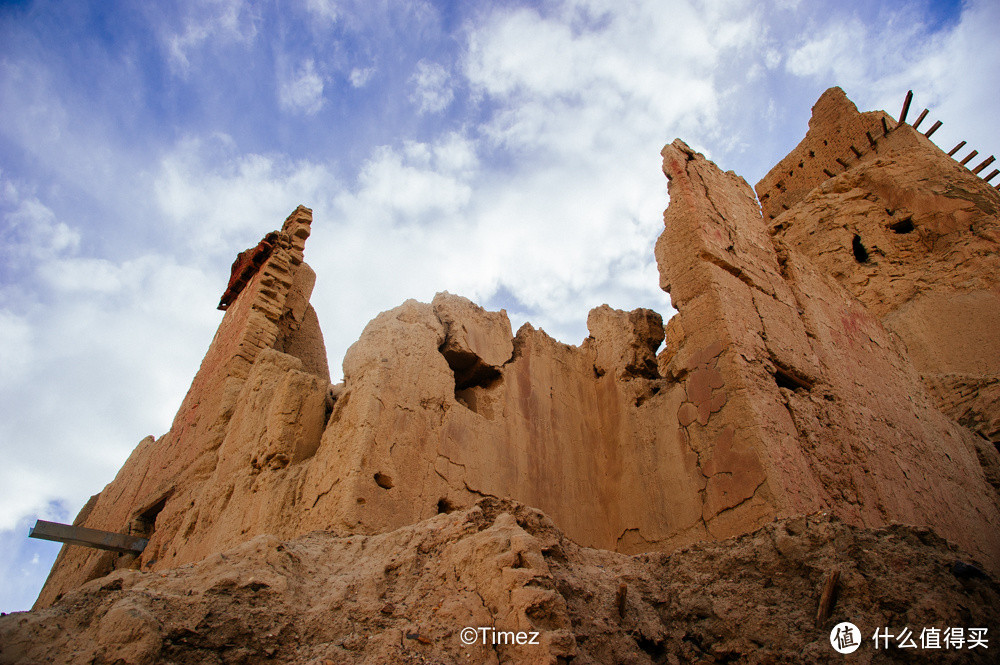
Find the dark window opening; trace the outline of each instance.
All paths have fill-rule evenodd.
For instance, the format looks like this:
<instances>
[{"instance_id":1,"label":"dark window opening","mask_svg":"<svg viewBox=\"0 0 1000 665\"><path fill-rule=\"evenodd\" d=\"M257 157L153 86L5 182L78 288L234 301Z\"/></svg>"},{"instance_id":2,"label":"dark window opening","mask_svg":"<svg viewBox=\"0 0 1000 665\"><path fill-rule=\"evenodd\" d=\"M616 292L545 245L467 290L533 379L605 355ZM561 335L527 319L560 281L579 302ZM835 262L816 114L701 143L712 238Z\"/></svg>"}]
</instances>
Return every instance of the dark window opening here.
<instances>
[{"instance_id":1,"label":"dark window opening","mask_svg":"<svg viewBox=\"0 0 1000 665\"><path fill-rule=\"evenodd\" d=\"M151 537L155 530L156 520L158 516L162 511L170 495L168 493L140 512L138 514L133 522L132 534L140 537L147 538Z\"/></svg>"},{"instance_id":2,"label":"dark window opening","mask_svg":"<svg viewBox=\"0 0 1000 665\"><path fill-rule=\"evenodd\" d=\"M855 234L852 241L852 249L855 259L859 263L864 263L868 261L869 255L867 250L861 240L860 235Z\"/></svg>"},{"instance_id":3,"label":"dark window opening","mask_svg":"<svg viewBox=\"0 0 1000 665\"><path fill-rule=\"evenodd\" d=\"M499 369L485 363L478 356L473 353L447 349L440 349L453 372L455 379L455 399L465 407L488 418L492 418L492 411L489 407L483 391L498 387L502 382L503 377Z\"/></svg>"},{"instance_id":4,"label":"dark window opening","mask_svg":"<svg viewBox=\"0 0 1000 665\"><path fill-rule=\"evenodd\" d=\"M897 234L907 234L912 232L915 228L911 217L906 217L890 225L889 228Z\"/></svg>"}]
</instances>

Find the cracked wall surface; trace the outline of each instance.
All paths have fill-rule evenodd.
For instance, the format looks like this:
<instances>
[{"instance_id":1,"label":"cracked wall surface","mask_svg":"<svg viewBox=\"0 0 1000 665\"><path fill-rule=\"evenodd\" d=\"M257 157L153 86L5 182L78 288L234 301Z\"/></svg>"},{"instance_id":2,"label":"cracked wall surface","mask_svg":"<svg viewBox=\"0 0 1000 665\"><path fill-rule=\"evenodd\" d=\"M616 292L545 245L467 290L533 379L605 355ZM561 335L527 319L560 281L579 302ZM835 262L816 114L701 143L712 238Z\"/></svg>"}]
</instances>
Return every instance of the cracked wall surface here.
<instances>
[{"instance_id":1,"label":"cracked wall surface","mask_svg":"<svg viewBox=\"0 0 1000 665\"><path fill-rule=\"evenodd\" d=\"M831 178L822 175L811 189L785 210L772 212L768 227L777 241L796 248L817 267L832 276L900 339L934 399L945 413L995 445L1000 445L1000 276L1000 193L948 156L912 127L891 122L888 134L880 134L869 156ZM816 104L808 135L791 155L820 149L832 106L837 106L840 125L859 128L871 123L866 114L859 114L839 89L832 89ZM776 175L774 170L756 186L760 197ZM851 249L854 242L865 246L865 260L859 261Z\"/></svg>"},{"instance_id":2,"label":"cracked wall surface","mask_svg":"<svg viewBox=\"0 0 1000 665\"><path fill-rule=\"evenodd\" d=\"M891 183L908 180L893 172L892 154L907 161L901 168L914 169L922 137L903 127L879 159L866 162L812 191L801 203L766 224L748 185L733 173L725 173L678 140L663 150L664 170L670 180L671 202L657 250L662 286L671 293L682 335L664 374L672 377L700 366L701 380L687 391L701 399L683 404L678 415L698 453L700 468L709 475L704 512L711 533L747 530L771 517L825 510L856 524L876 527L892 521L926 525L983 557L995 569L1000 559L1000 522L993 447L938 409L941 400L921 382L920 369L928 366L905 332L893 334L893 299L866 292L856 273L866 268L852 252L854 200L865 196L847 183L881 179L888 200L896 193ZM934 356L986 369L995 359L994 328L989 322L995 311L982 307L994 294L972 275L989 262L972 249L968 270L925 272L925 263L899 258L894 268L914 283L937 276L939 285L917 289L921 296L972 281L962 305L978 299L981 307L947 308L939 315L966 317L948 328L914 316L906 320L926 335L955 335L956 352L948 349ZM981 212L965 243L985 243L974 231L997 221L980 188L972 195L920 187L925 209L935 208L934 195L947 199L937 204L938 227L965 223L971 207ZM709 387L734 388L716 414ZM824 212L799 218L802 206L814 211L822 198ZM716 358L710 367L703 363L709 343ZM953 163L942 154L929 156L949 168ZM836 272L837 263L862 267ZM870 243L870 254L881 257L879 245ZM836 256L815 246L835 245ZM685 354L701 354L695 361L684 362ZM958 179L946 170L939 180ZM967 401L984 400L966 393Z\"/></svg>"},{"instance_id":3,"label":"cracked wall surface","mask_svg":"<svg viewBox=\"0 0 1000 665\"><path fill-rule=\"evenodd\" d=\"M992 571L1000 571L1000 456L990 439L998 429L996 285L997 195L951 168L960 168L910 128L884 125L885 113L860 114L837 89L824 94L806 140L781 164L813 151L817 160L881 127L868 152L836 174L804 166L782 195L756 196L744 179L721 170L679 140L662 150L671 199L655 251L661 282L678 313L665 324L657 312L597 307L587 317L589 336L578 347L560 343L527 323L514 335L506 312L490 312L459 296L441 292L429 304L411 300L374 318L344 357L344 382L331 386L321 331L309 301L316 274L301 260L312 214L301 206L285 221L276 251L230 307L168 434L142 441L113 482L84 507L75 524L150 537L140 558L64 547L37 606L120 567L159 571L198 561L263 535L286 539L320 529L343 535L382 533L471 506L484 497L509 498L544 511L569 538L582 545L628 553L662 550L748 533L775 519L826 511L858 526L877 527L896 522L929 526L969 552ZM757 188L766 195L773 172Z\"/></svg>"}]
</instances>

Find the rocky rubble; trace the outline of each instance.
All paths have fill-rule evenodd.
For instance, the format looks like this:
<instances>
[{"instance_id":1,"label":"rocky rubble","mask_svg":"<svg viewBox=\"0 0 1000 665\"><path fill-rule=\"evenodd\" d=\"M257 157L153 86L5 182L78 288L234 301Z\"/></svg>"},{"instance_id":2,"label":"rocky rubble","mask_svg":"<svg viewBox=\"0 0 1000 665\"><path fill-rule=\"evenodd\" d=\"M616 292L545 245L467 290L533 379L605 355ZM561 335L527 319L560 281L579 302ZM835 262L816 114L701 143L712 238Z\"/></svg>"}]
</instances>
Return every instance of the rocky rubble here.
<instances>
[{"instance_id":1,"label":"rocky rubble","mask_svg":"<svg viewBox=\"0 0 1000 665\"><path fill-rule=\"evenodd\" d=\"M49 609L0 617L0 663L335 663L825 663L839 657L829 643L830 630L845 619L860 627L865 640L851 662L920 662L910 650L876 649L871 637L876 627L903 628L987 627L994 636L1000 624L1000 585L983 574L956 549L927 529L898 526L875 529L857 529L823 513L772 522L753 533L718 542L700 543L674 552L628 555L580 547L565 537L542 512L511 501L485 498L469 509L442 515L380 535L344 537L317 531L286 542L266 535L202 560L163 572L117 571L67 594ZM921 651L927 662L992 663L991 649ZM490 644L499 633L479 631L476 644L462 644L463 627L519 632L538 644ZM817 609L823 585L834 570L840 573L831 613L817 625Z\"/></svg>"}]
</instances>

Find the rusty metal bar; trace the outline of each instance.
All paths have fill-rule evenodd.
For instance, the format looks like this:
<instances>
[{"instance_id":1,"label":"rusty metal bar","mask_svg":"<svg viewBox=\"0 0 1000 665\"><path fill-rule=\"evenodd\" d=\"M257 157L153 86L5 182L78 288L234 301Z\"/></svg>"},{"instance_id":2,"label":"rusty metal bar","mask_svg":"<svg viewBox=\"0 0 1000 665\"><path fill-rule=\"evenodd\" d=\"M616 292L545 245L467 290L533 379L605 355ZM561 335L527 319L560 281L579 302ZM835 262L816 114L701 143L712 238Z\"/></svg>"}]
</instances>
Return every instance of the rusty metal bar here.
<instances>
[{"instance_id":1,"label":"rusty metal bar","mask_svg":"<svg viewBox=\"0 0 1000 665\"><path fill-rule=\"evenodd\" d=\"M995 157L992 155L982 162L972 170L972 174L977 174L995 161Z\"/></svg>"},{"instance_id":2,"label":"rusty metal bar","mask_svg":"<svg viewBox=\"0 0 1000 665\"><path fill-rule=\"evenodd\" d=\"M862 155L861 151L860 151L853 145L849 145L850 148L857 158L860 158Z\"/></svg>"},{"instance_id":3,"label":"rusty metal bar","mask_svg":"<svg viewBox=\"0 0 1000 665\"><path fill-rule=\"evenodd\" d=\"M960 149L966 145L966 141L963 140L955 146L952 150L948 152L948 156L952 156L956 154Z\"/></svg>"},{"instance_id":4,"label":"rusty metal bar","mask_svg":"<svg viewBox=\"0 0 1000 665\"><path fill-rule=\"evenodd\" d=\"M915 123L912 125L913 129L917 129L921 123L927 115L929 111L926 107L918 117Z\"/></svg>"},{"instance_id":5,"label":"rusty metal bar","mask_svg":"<svg viewBox=\"0 0 1000 665\"><path fill-rule=\"evenodd\" d=\"M994 178L997 174L1000 174L1000 170L996 169L992 170L989 175L984 178L985 181L988 182Z\"/></svg>"},{"instance_id":6,"label":"rusty metal bar","mask_svg":"<svg viewBox=\"0 0 1000 665\"><path fill-rule=\"evenodd\" d=\"M924 135L929 138L935 132L942 126L942 121L936 121L932 126Z\"/></svg>"},{"instance_id":7,"label":"rusty metal bar","mask_svg":"<svg viewBox=\"0 0 1000 665\"><path fill-rule=\"evenodd\" d=\"M129 535L39 520L37 520L35 526L29 530L29 537L119 552L140 554L148 543L147 539Z\"/></svg>"},{"instance_id":8,"label":"rusty metal bar","mask_svg":"<svg viewBox=\"0 0 1000 665\"><path fill-rule=\"evenodd\" d=\"M897 122L897 126L904 124L906 119L907 114L912 100L913 94L912 90L909 90L906 95L902 109L899 118Z\"/></svg>"},{"instance_id":9,"label":"rusty metal bar","mask_svg":"<svg viewBox=\"0 0 1000 665\"><path fill-rule=\"evenodd\" d=\"M971 153L960 162L961 165L965 165L970 161L978 154L978 150L973 150Z\"/></svg>"},{"instance_id":10,"label":"rusty metal bar","mask_svg":"<svg viewBox=\"0 0 1000 665\"><path fill-rule=\"evenodd\" d=\"M866 136L872 148L875 149L877 146L876 140L873 137L870 131L866 131Z\"/></svg>"}]
</instances>

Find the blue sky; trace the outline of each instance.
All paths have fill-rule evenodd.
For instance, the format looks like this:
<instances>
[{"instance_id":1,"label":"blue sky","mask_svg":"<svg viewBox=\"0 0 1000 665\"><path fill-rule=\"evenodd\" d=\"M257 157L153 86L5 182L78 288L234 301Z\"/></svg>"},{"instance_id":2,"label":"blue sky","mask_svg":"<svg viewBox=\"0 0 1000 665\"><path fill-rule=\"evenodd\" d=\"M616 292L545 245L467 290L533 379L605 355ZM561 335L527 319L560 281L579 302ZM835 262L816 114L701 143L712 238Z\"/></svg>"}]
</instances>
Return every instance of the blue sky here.
<instances>
[{"instance_id":1,"label":"blue sky","mask_svg":"<svg viewBox=\"0 0 1000 665\"><path fill-rule=\"evenodd\" d=\"M667 199L658 150L677 136L753 184L803 137L812 105L825 88L839 84L862 109L883 108L895 115L908 88L944 125L934 138L947 149L963 138L986 155L994 150L1000 7L994 0L935 2L668 0L580 0L471 2L317 0L172 2L56 0L0 3L0 456L0 611L23 610L33 601L59 546L24 538L35 517L69 522L86 499L107 484L140 438L165 433L222 315L215 308L234 255L274 228L300 203L314 208L314 228L305 255L319 276L314 296L336 381L343 353L374 315L411 297L428 302L440 289L462 294L488 307L506 307L516 327L527 320L569 344L584 339L587 310L605 302L623 310L645 305L669 315L669 298L658 290L652 250Z\"/></svg>"}]
</instances>

